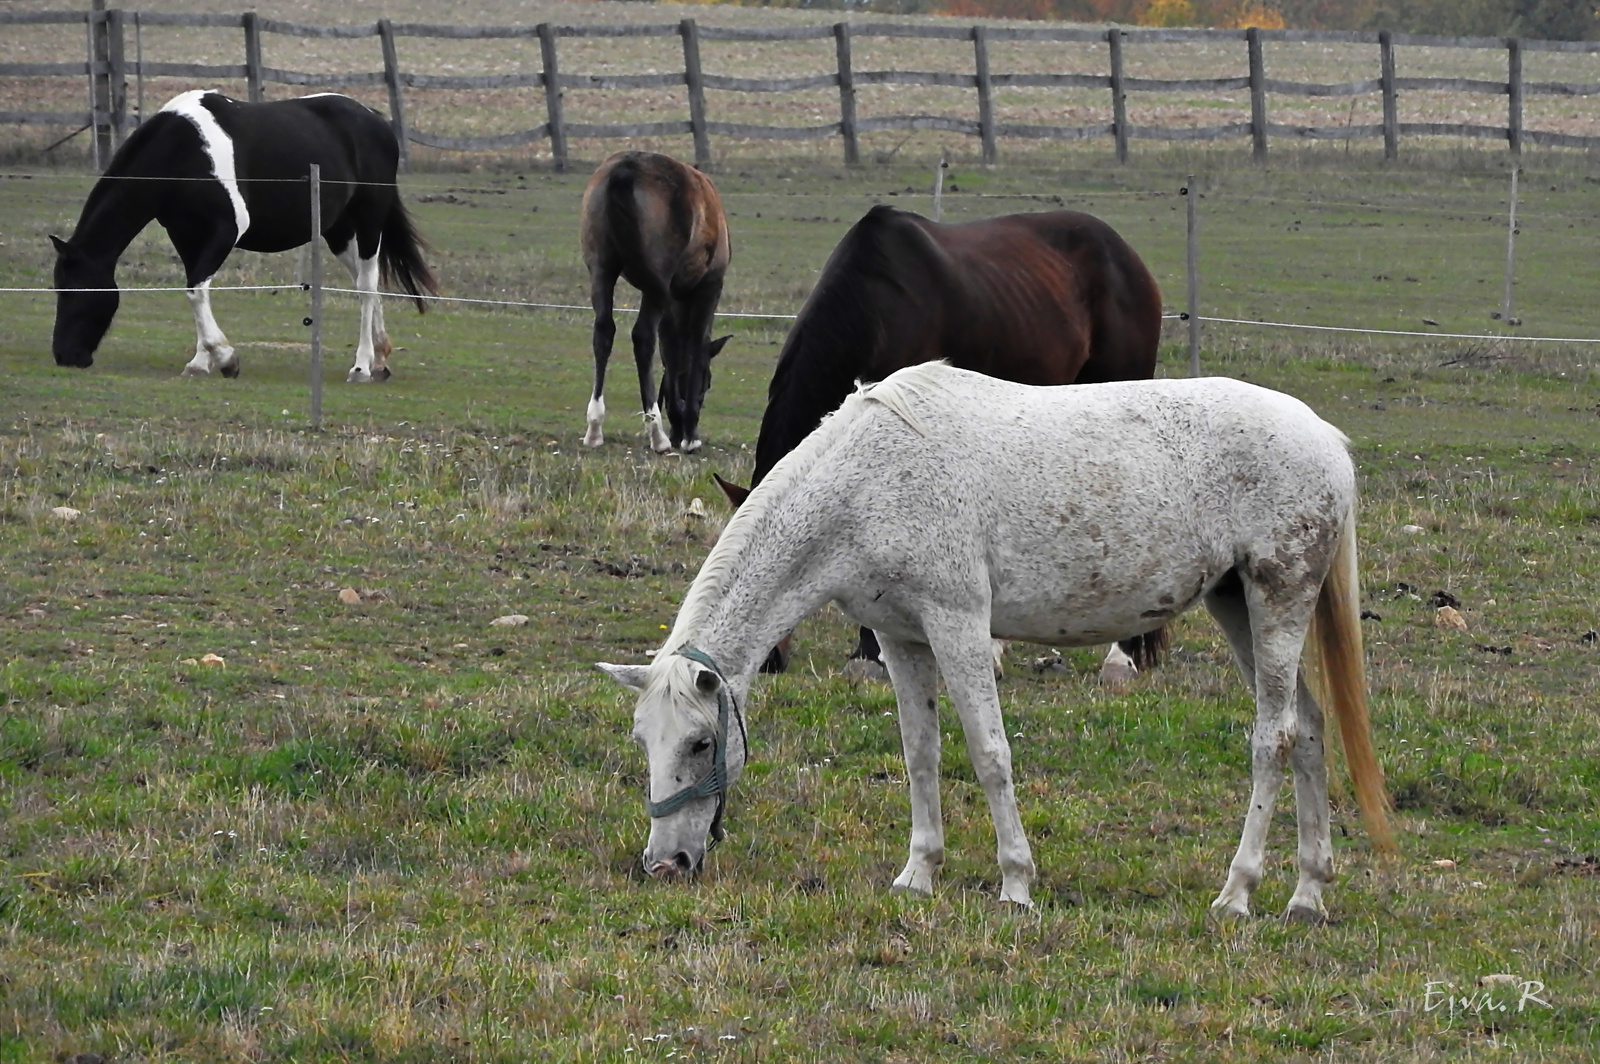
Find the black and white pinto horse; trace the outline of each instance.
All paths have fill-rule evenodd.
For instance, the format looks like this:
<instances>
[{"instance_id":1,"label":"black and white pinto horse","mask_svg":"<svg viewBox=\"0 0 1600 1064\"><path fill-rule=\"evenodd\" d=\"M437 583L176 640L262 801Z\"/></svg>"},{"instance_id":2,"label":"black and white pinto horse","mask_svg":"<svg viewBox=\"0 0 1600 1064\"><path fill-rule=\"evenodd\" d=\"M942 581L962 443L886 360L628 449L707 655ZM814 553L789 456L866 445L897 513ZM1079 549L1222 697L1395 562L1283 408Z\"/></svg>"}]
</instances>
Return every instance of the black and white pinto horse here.
<instances>
[{"instance_id":1,"label":"black and white pinto horse","mask_svg":"<svg viewBox=\"0 0 1600 1064\"><path fill-rule=\"evenodd\" d=\"M1003 900L1028 905L1035 867L1015 801L1010 750L990 660L990 635L1061 645L1093 645L1143 632L1202 602L1222 628L1257 706L1251 735L1253 780L1241 839L1214 910L1244 915L1265 868L1264 844L1286 768L1292 771L1299 826L1299 881L1287 907L1291 918L1321 919L1323 889L1334 877L1324 752L1324 704L1337 719L1356 795L1376 844L1391 845L1382 775L1372 749L1361 644L1355 529L1356 476L1345 436L1290 396L1220 377L1031 388L933 362L899 371L855 395L775 466L730 520L689 591L674 627L651 665L601 665L614 678L640 692L632 728L648 759L646 871L671 877L694 871L720 829L725 796L747 762L744 704L759 665L776 639L828 600L877 632L896 695L909 784L912 827L909 856L894 888L927 893L944 858L937 686L941 674L965 731L969 755L994 819ZM1300 672L1303 649L1320 665L1329 695L1316 698Z\"/></svg>"},{"instance_id":2,"label":"black and white pinto horse","mask_svg":"<svg viewBox=\"0 0 1600 1064\"><path fill-rule=\"evenodd\" d=\"M163 225L183 263L198 338L195 352L183 375L238 375L239 359L211 313L209 284L233 248L278 253L311 241L308 166L321 164L322 237L351 274L361 297L361 333L349 381L370 382L388 378L389 344L378 290L380 278L400 284L424 310L421 293L437 291L434 278L423 258L420 238L401 202L397 187L398 143L387 119L349 97L332 93L258 104L238 102L214 91L194 90L175 97L128 138L90 193L71 239L51 238L57 251L54 286L59 290L52 348L58 365L88 367L119 306L113 271L120 255L152 219Z\"/></svg>"}]
</instances>

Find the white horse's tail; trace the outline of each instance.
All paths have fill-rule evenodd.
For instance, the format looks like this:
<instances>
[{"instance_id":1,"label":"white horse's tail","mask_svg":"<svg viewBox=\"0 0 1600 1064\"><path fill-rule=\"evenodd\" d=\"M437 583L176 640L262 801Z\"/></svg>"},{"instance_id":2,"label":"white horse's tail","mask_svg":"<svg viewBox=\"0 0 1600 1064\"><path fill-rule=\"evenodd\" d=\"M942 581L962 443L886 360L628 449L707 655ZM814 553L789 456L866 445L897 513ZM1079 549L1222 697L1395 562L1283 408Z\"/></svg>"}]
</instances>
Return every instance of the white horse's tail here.
<instances>
[{"instance_id":1,"label":"white horse's tail","mask_svg":"<svg viewBox=\"0 0 1600 1064\"><path fill-rule=\"evenodd\" d=\"M1311 675L1324 706L1331 707L1337 720L1347 767L1363 819L1376 848L1391 853L1396 847L1388 814L1390 803L1372 743L1360 619L1355 514L1353 505L1342 529L1331 568L1323 584L1314 612L1306 649Z\"/></svg>"}]
</instances>

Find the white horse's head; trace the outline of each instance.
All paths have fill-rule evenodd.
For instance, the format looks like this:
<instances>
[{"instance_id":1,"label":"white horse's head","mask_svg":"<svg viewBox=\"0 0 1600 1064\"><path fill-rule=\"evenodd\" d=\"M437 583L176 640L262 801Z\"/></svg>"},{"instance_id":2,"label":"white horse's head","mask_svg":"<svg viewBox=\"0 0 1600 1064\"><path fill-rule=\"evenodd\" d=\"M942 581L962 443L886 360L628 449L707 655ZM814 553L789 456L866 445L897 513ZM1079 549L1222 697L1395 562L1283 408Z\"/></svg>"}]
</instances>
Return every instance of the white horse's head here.
<instances>
[{"instance_id":1,"label":"white horse's head","mask_svg":"<svg viewBox=\"0 0 1600 1064\"><path fill-rule=\"evenodd\" d=\"M650 667L599 663L600 668L626 687L641 692L634 714L633 737L646 754L649 769L645 803L652 823L642 865L652 876L677 876L699 871L707 849L722 837L721 820L728 790L742 773L748 751L742 713L727 680L713 660L691 647L664 654Z\"/></svg>"}]
</instances>

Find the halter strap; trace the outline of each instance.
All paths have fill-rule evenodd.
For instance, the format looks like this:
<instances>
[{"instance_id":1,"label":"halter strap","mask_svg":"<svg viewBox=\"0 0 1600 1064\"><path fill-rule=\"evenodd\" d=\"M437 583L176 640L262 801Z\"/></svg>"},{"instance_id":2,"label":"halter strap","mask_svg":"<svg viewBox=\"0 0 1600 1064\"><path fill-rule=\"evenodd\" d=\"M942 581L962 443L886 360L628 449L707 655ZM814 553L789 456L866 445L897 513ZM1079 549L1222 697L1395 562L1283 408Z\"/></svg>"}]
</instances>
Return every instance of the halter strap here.
<instances>
[{"instance_id":1,"label":"halter strap","mask_svg":"<svg viewBox=\"0 0 1600 1064\"><path fill-rule=\"evenodd\" d=\"M710 831L713 846L725 836L722 824L728 787L727 752L730 714L737 717L745 749L748 753L748 740L743 716L732 696L727 679L715 661L705 652L693 647L679 649L678 654L711 670L719 679L717 728L713 735L713 765L709 773L696 783L684 787L661 802L653 802L646 793L647 814L653 818L669 816L691 801L713 796L717 798L717 805Z\"/></svg>"}]
</instances>

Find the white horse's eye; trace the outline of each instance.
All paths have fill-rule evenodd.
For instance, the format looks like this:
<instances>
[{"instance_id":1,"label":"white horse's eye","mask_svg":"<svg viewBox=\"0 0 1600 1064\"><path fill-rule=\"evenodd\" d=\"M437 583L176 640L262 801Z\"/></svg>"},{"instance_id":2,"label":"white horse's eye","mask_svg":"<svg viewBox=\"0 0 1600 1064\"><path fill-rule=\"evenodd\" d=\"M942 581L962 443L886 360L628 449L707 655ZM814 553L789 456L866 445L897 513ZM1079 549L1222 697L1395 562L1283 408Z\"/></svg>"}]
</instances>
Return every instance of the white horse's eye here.
<instances>
[{"instance_id":1,"label":"white horse's eye","mask_svg":"<svg viewBox=\"0 0 1600 1064\"><path fill-rule=\"evenodd\" d=\"M698 755L710 748L712 742L708 739L701 739L692 744L689 751L691 755Z\"/></svg>"}]
</instances>

